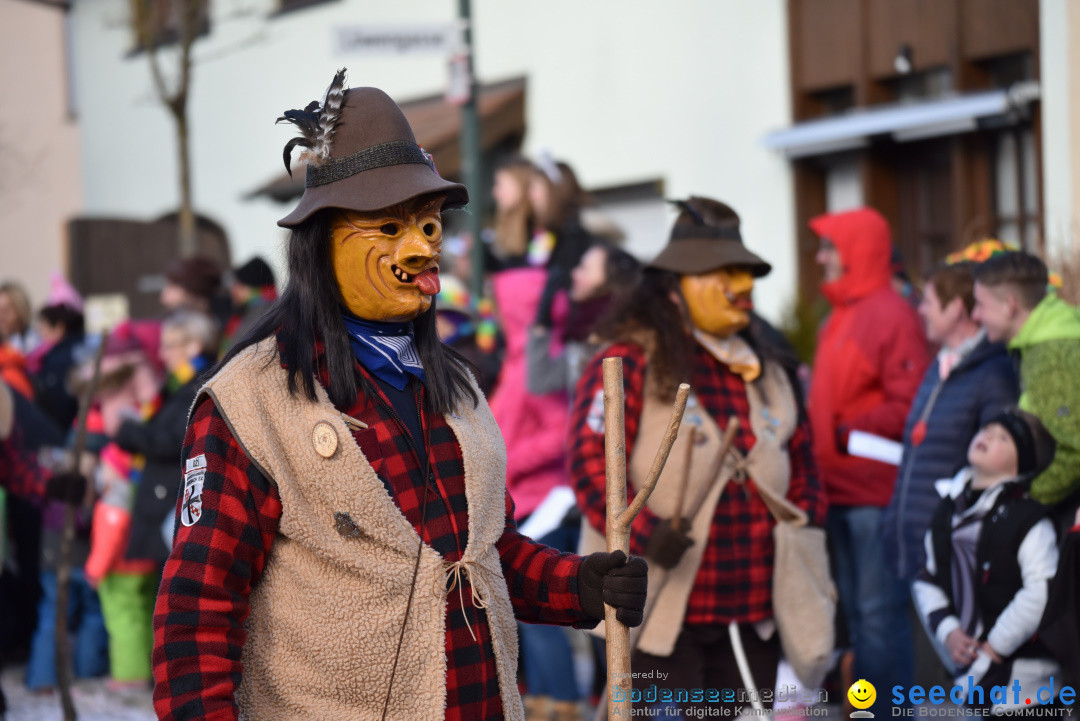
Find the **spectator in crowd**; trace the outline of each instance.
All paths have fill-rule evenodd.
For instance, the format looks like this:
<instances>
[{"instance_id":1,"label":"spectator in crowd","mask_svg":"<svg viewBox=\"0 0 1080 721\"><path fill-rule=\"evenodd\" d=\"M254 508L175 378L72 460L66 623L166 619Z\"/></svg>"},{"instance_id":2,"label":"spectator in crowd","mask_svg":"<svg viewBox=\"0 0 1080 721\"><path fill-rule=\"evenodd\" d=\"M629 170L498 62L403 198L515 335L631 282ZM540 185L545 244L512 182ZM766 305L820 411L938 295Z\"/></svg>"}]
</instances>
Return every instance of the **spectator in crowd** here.
<instances>
[{"instance_id":1,"label":"spectator in crowd","mask_svg":"<svg viewBox=\"0 0 1080 721\"><path fill-rule=\"evenodd\" d=\"M573 170L567 163L555 160L545 154L541 154L528 188L528 199L534 214L534 234L528 249L528 263L535 267L544 267L547 271L547 277L537 309L536 324L550 327L553 304L558 293L567 291L570 286L570 274L594 239L582 224L580 216L581 208L587 199Z\"/></svg>"},{"instance_id":2,"label":"spectator in crowd","mask_svg":"<svg viewBox=\"0 0 1080 721\"><path fill-rule=\"evenodd\" d=\"M888 224L880 214L869 208L819 216L809 222L820 243L816 259L825 272L821 290L833 309L820 330L809 396L815 455L829 501L828 531L836 581L850 641L854 650L854 679L865 678L878 689L911 682L911 635L901 581L888 570L879 530L882 514L892 495L897 469L884 462L848 454L849 434L858 431L898 441L902 438L905 419L928 363L926 341L915 310L891 285L890 259L892 246Z\"/></svg>"},{"instance_id":3,"label":"spectator in crowd","mask_svg":"<svg viewBox=\"0 0 1080 721\"><path fill-rule=\"evenodd\" d=\"M39 576L42 593L37 615L37 625L32 639L26 675L26 686L34 692L49 693L57 687L56 618L59 599L58 571L65 528L66 503L71 503L75 508L75 535L69 556L72 565L68 593L68 629L73 641L72 656L74 674L78 678L92 678L106 675L109 669L108 638L98 594L89 583L83 570L89 552L93 495L84 479L72 486L75 490L50 493L47 485L45 491L46 498L42 512L41 559ZM88 416L86 450L78 465L80 480L91 471L96 457L107 441L99 413ZM57 451L48 455L42 472L47 484L64 481L71 462L64 453ZM70 433L67 445L71 449Z\"/></svg>"},{"instance_id":4,"label":"spectator in crowd","mask_svg":"<svg viewBox=\"0 0 1080 721\"><path fill-rule=\"evenodd\" d=\"M582 527L582 552L602 546L605 526L605 464L603 358L622 358L626 406L625 423L629 498L643 482L666 427L679 382L689 382L692 391L676 447L672 450L657 488L630 529L630 551L648 558L652 610L644 621L634 660L634 670L661 688L749 688L736 664L728 625L734 623L756 688L773 687L782 650L773 615L774 518L763 498L768 497L794 515L819 526L825 519L825 499L819 488L811 451L809 426L802 409L792 368L785 368L775 359L787 353L770 342L778 336L752 317L753 280L769 273L771 266L742 245L738 215L727 205L707 198L693 197L682 203L667 246L644 270L639 286L618 305L598 332L610 345L587 364L575 392L569 438L571 472L579 505L587 521ZM733 416L739 423L730 459L718 467L721 436ZM676 503L683 478L686 482L682 508ZM691 428L696 429L694 446L686 448Z\"/></svg>"},{"instance_id":5,"label":"spectator in crowd","mask_svg":"<svg viewBox=\"0 0 1080 721\"><path fill-rule=\"evenodd\" d=\"M534 229L534 215L529 199L529 187L536 170L532 163L520 156L514 156L504 161L495 169L492 196L495 203L496 213L493 231L493 253L501 268L514 267L524 264Z\"/></svg>"},{"instance_id":6,"label":"spectator in crowd","mask_svg":"<svg viewBox=\"0 0 1080 721\"><path fill-rule=\"evenodd\" d=\"M90 552L84 568L88 583L98 590L109 639L110 678L106 688L116 691L132 688L146 688L151 677L152 613L158 578L156 564L151 558L124 558L130 537L132 500L146 462L145 457L122 450L113 440L103 447L95 476L97 496L92 519ZM109 336L102 360L102 378L95 399L106 435L113 438L126 418L148 419L157 413L161 383L155 358L159 347L160 325L147 321L130 321L117 327Z\"/></svg>"},{"instance_id":7,"label":"spectator in crowd","mask_svg":"<svg viewBox=\"0 0 1080 721\"><path fill-rule=\"evenodd\" d=\"M173 515L182 476L180 458L187 422L187 417L200 383L198 375L212 364L216 355L218 340L216 325L207 314L189 309L176 310L164 320L161 331L160 354L167 375L158 410L147 420L132 418L123 421L116 432L115 441L122 450L143 456L145 464L134 495L130 536L125 558L135 560L150 558L157 563L159 572L169 554L170 545L162 536L162 524Z\"/></svg>"},{"instance_id":8,"label":"spectator in crowd","mask_svg":"<svg viewBox=\"0 0 1080 721\"><path fill-rule=\"evenodd\" d=\"M595 241L572 271L569 298L571 304L568 318L560 337L555 337L551 327L541 324L532 327L527 343L527 365L526 380L529 391L534 394L557 392L572 393L585 365L600 348L598 340L593 337L593 331L605 312L617 301L620 294L632 291L640 273L640 264L631 254L605 241Z\"/></svg>"},{"instance_id":9,"label":"spectator in crowd","mask_svg":"<svg viewBox=\"0 0 1080 721\"><path fill-rule=\"evenodd\" d=\"M925 322L927 341L941 349L926 371L906 420L903 437L903 455L892 496L881 521L885 556L891 570L908 584L924 566L923 539L940 498L933 485L938 479L952 476L965 463L967 443L991 417L1007 406L1015 404L1019 393L1015 369L1002 343L992 343L970 315L973 308L973 263L964 261L940 266L928 276L918 311ZM915 636L916 671L933 668L937 656ZM904 593L896 610L903 610L908 594Z\"/></svg>"},{"instance_id":10,"label":"spectator in crowd","mask_svg":"<svg viewBox=\"0 0 1080 721\"><path fill-rule=\"evenodd\" d=\"M5 282L0 285L0 345L6 345L24 355L30 351L35 343L31 333L32 329L32 315L29 297L22 285L15 282Z\"/></svg>"},{"instance_id":11,"label":"spectator in crowd","mask_svg":"<svg viewBox=\"0 0 1080 721\"><path fill-rule=\"evenodd\" d=\"M251 328L277 296L277 291L274 274L269 265L261 257L255 257L233 271L229 288L233 311L225 327L222 350L226 351Z\"/></svg>"},{"instance_id":12,"label":"spectator in crowd","mask_svg":"<svg viewBox=\"0 0 1080 721\"><path fill-rule=\"evenodd\" d=\"M44 308L39 311L37 329L42 343L27 356L27 364L35 389L35 402L64 431L70 428L77 414L78 400L69 388L70 375L78 359L78 353L84 339L83 298L60 276L54 274L51 283L50 295Z\"/></svg>"},{"instance_id":13,"label":"spectator in crowd","mask_svg":"<svg viewBox=\"0 0 1080 721\"><path fill-rule=\"evenodd\" d=\"M441 341L451 347L467 359L478 372L476 380L482 392L489 394L494 388L500 369L500 363L496 350L496 340L494 336L494 321L482 319L478 310L472 305L469 293L464 283L455 276L447 275L441 278L441 288L436 298L437 330Z\"/></svg>"},{"instance_id":14,"label":"spectator in crowd","mask_svg":"<svg viewBox=\"0 0 1080 721\"><path fill-rule=\"evenodd\" d=\"M187 258L175 260L165 273L166 281L159 298L161 304L168 311L184 308L210 314L214 311L216 297L221 287L221 270L215 261L202 256L195 256Z\"/></svg>"},{"instance_id":15,"label":"spectator in crowd","mask_svg":"<svg viewBox=\"0 0 1080 721\"><path fill-rule=\"evenodd\" d=\"M1044 504L1057 507L1052 514L1058 529L1064 533L1080 503L1080 375L1080 311L1047 290L1048 276L1046 265L1038 257L1024 252L1013 252L995 256L978 266L975 272L975 306L973 316L986 330L990 340L1008 343L1008 349L1020 353L1020 408L1038 416L1058 444L1054 460L1031 484L1031 497Z\"/></svg>"},{"instance_id":16,"label":"spectator in crowd","mask_svg":"<svg viewBox=\"0 0 1080 721\"><path fill-rule=\"evenodd\" d=\"M971 694L971 705L998 712L1025 710L1025 695L1036 698L1035 689L1053 685L1052 677L1061 671L1036 633L1047 602L1049 584L1057 569L1058 553L1055 531L1044 506L1028 497L1029 482L1048 466L1054 454L1054 440L1035 416L1010 408L990 418L970 443L966 466L952 478L939 481L941 499L925 537L926 564L914 584L914 594L921 618L945 651L942 659L954 675L957 686L967 689L977 684L981 691ZM992 686L1013 687L1016 682L1024 692L1016 698L991 699Z\"/></svg>"},{"instance_id":17,"label":"spectator in crowd","mask_svg":"<svg viewBox=\"0 0 1080 721\"><path fill-rule=\"evenodd\" d=\"M57 563L64 512L63 498L80 506L85 499L85 481L76 492L71 492L63 477L57 477L39 462L38 447L25 436L23 425L43 422L34 418L37 408L15 394L0 381L0 487L29 503L45 503L46 529L40 568L35 558L33 569L40 569L39 579L42 592L36 616L22 613L17 606L10 608L19 614L18 622L31 624L32 634L26 678L27 687L36 692L50 693L57 684L56 657ZM76 678L89 678L103 675L108 669L106 650L107 637L96 595L86 582L80 568L74 567L69 581L68 628L72 636L72 665ZM81 507L77 515L78 531L72 551L77 564L85 557L85 534L88 529L88 514ZM93 434L87 448L98 447Z\"/></svg>"}]
</instances>

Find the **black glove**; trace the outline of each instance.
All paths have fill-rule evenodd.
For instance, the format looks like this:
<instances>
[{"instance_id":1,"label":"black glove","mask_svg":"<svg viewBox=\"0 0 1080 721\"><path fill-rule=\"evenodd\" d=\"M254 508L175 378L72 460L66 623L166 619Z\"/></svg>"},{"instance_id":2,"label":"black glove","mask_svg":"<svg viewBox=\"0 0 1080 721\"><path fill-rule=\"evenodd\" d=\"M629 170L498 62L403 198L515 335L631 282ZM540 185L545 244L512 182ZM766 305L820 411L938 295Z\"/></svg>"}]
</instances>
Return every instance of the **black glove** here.
<instances>
[{"instance_id":1,"label":"black glove","mask_svg":"<svg viewBox=\"0 0 1080 721\"><path fill-rule=\"evenodd\" d=\"M605 602L617 609L616 618L628 627L636 627L642 623L646 598L648 565L643 558L632 556L628 559L621 550L611 553L599 552L588 555L581 565L578 574L579 595L582 607L593 618L603 620L605 616Z\"/></svg>"},{"instance_id":2,"label":"black glove","mask_svg":"<svg viewBox=\"0 0 1080 721\"><path fill-rule=\"evenodd\" d=\"M64 502L78 506L83 502L86 493L87 481L85 477L78 473L69 472L53 475L47 480L45 488L45 498Z\"/></svg>"},{"instance_id":3,"label":"black glove","mask_svg":"<svg viewBox=\"0 0 1080 721\"><path fill-rule=\"evenodd\" d=\"M680 518L679 528L673 528L669 520L663 519L647 542L645 554L649 558L653 560L661 567L667 570L674 568L680 561L684 553L694 542L688 534L691 527L689 520Z\"/></svg>"}]
</instances>

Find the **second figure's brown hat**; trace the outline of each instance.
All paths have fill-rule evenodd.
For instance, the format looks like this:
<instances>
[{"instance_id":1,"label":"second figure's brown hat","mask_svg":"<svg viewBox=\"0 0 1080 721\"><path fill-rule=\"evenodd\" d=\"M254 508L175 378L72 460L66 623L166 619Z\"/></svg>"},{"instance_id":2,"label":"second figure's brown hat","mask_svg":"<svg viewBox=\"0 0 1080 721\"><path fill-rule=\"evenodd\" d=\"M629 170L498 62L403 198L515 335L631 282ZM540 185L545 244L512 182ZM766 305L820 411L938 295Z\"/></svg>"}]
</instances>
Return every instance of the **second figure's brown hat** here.
<instances>
[{"instance_id":1,"label":"second figure's brown hat","mask_svg":"<svg viewBox=\"0 0 1080 721\"><path fill-rule=\"evenodd\" d=\"M667 246L647 266L686 275L707 273L724 267L735 266L747 267L755 277L766 276L771 270L771 265L749 250L743 244L739 228L740 220L735 211L725 204L708 198L693 196L684 201L674 201L681 210L672 229Z\"/></svg>"},{"instance_id":2,"label":"second figure's brown hat","mask_svg":"<svg viewBox=\"0 0 1080 721\"><path fill-rule=\"evenodd\" d=\"M307 161L305 191L297 207L277 224L284 227L294 227L325 207L365 212L386 208L425 194L443 192L448 194L443 209L461 208L469 202L465 186L445 180L438 175L432 157L419 146L404 114L395 102L382 90L369 87L344 89L345 69L337 73L322 103L313 102L303 109L286 111L278 120L291 122L301 130L302 136L289 141L284 152L286 167L291 169L291 150L298 146L306 148L300 158Z\"/></svg>"}]
</instances>

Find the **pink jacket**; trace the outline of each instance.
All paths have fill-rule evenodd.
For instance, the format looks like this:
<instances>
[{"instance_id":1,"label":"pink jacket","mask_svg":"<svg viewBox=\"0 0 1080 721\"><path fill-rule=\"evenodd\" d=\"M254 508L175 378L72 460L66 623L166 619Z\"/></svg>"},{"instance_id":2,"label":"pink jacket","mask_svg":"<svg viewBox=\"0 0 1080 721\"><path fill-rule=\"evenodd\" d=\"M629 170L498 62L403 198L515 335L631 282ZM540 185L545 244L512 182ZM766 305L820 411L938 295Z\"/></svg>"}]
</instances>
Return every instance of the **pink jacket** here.
<instances>
[{"instance_id":1,"label":"pink jacket","mask_svg":"<svg viewBox=\"0 0 1080 721\"><path fill-rule=\"evenodd\" d=\"M566 469L566 439L568 416L568 398L562 393L535 395L529 393L526 386L526 344L546 279L546 271L538 268L521 268L499 272L493 278L494 296L506 344L503 366L489 402L492 412L502 431L507 449L507 485L516 505L515 518L519 520L533 512L554 486L569 484ZM555 324L565 321L568 307L565 296L558 296L553 311Z\"/></svg>"}]
</instances>

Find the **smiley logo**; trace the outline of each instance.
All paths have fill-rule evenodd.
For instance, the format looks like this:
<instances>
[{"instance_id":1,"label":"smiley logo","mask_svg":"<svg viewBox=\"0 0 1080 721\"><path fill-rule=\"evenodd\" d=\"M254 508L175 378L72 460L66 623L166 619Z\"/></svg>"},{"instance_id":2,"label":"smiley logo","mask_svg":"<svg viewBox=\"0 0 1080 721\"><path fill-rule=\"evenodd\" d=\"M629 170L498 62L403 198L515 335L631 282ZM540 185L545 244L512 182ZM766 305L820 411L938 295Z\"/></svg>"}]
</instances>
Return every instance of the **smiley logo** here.
<instances>
[{"instance_id":1,"label":"smiley logo","mask_svg":"<svg viewBox=\"0 0 1080 721\"><path fill-rule=\"evenodd\" d=\"M853 707L863 710L868 708L873 705L876 699L876 690L873 685L864 679L860 679L849 688L847 695L849 701Z\"/></svg>"}]
</instances>

